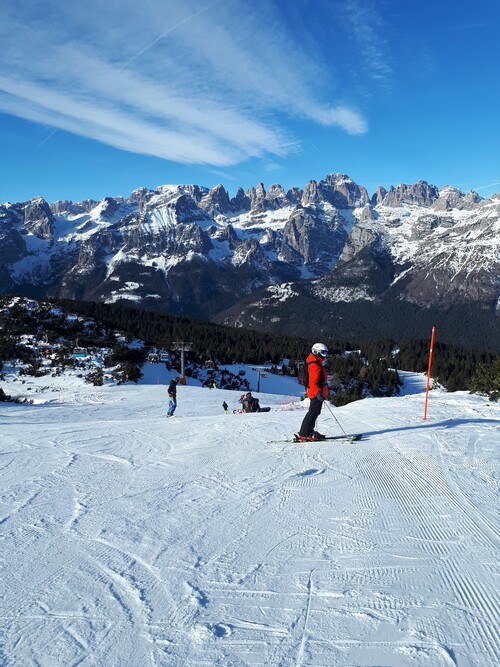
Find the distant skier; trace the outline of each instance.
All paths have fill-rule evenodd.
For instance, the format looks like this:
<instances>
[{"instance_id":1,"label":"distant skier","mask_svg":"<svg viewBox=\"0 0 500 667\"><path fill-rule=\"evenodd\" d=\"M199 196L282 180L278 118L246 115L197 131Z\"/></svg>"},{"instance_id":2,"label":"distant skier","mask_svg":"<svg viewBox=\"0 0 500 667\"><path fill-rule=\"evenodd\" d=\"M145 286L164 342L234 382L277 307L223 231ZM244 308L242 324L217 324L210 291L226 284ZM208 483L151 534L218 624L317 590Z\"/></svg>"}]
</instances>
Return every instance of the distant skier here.
<instances>
[{"instance_id":1,"label":"distant skier","mask_svg":"<svg viewBox=\"0 0 500 667\"><path fill-rule=\"evenodd\" d=\"M222 405L223 409L225 413L228 413L228 405L225 400Z\"/></svg>"},{"instance_id":2,"label":"distant skier","mask_svg":"<svg viewBox=\"0 0 500 667\"><path fill-rule=\"evenodd\" d=\"M169 398L169 402L168 406L167 417L173 416L177 406L177 402L176 398L177 394L177 385L179 381L179 377L176 377L171 380L167 390Z\"/></svg>"},{"instance_id":3,"label":"distant skier","mask_svg":"<svg viewBox=\"0 0 500 667\"><path fill-rule=\"evenodd\" d=\"M328 394L327 379L327 373L323 366L328 352L327 346L322 343L317 343L313 345L311 352L306 360L307 373L306 371L307 382L306 386L307 396L310 400L310 404L309 409L303 420L299 433L300 440L309 441L316 441L324 439L325 436L314 430L317 419L321 411L324 399Z\"/></svg>"}]
</instances>

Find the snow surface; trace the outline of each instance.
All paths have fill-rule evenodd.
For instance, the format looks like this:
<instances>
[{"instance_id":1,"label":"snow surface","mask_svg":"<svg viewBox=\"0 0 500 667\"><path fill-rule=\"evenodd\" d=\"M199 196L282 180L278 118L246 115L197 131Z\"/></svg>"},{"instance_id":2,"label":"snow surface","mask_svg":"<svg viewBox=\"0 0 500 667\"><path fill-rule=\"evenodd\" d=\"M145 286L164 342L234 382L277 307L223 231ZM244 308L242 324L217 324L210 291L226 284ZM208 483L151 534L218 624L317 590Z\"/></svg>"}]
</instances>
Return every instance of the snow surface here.
<instances>
[{"instance_id":1,"label":"snow surface","mask_svg":"<svg viewBox=\"0 0 500 667\"><path fill-rule=\"evenodd\" d=\"M148 365L141 385L91 387L75 376L17 379L9 372L0 385L8 393L35 397L35 405L0 403L2 481L4 663L19 666L237 666L242 665L300 666L496 666L500 663L498 597L498 558L500 543L497 509L500 406L473 395L435 390L430 393L428 421L422 422L425 378L407 373L404 395L396 398L366 399L333 411L347 433L363 431L367 439L353 444L338 441L300 445L281 442L299 428L305 407L293 395L291 379L273 376L262 379L261 405L273 408L268 414L223 414L222 401L236 408L239 392L180 385L176 417L166 419L166 383L171 376L161 365ZM326 406L317 422L321 431L334 435L341 431Z\"/></svg>"}]
</instances>

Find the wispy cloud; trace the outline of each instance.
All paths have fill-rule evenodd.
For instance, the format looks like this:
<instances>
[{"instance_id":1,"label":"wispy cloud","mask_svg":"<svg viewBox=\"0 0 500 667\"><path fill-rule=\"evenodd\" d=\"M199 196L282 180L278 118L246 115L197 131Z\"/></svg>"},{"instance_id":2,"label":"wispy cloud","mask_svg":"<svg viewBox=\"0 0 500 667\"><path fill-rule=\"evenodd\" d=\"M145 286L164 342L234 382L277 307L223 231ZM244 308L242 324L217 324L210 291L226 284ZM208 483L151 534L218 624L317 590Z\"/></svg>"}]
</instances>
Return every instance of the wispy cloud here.
<instances>
[{"instance_id":1,"label":"wispy cloud","mask_svg":"<svg viewBox=\"0 0 500 667\"><path fill-rule=\"evenodd\" d=\"M372 0L346 0L342 5L342 14L351 29L353 37L358 44L365 67L371 74L372 78L386 87L391 87L393 72L387 55L386 34L385 25L378 7Z\"/></svg>"},{"instance_id":2,"label":"wispy cloud","mask_svg":"<svg viewBox=\"0 0 500 667\"><path fill-rule=\"evenodd\" d=\"M349 104L325 102L335 96L324 73L325 63L311 57L301 45L300 32L283 23L273 3L256 0L251 6L239 0L188 0L182 3L160 0L145 0L139 5L131 0L91 0L78 4L53 0L49 9L27 0L0 9L1 70L0 83L0 107L1 111L102 142L120 149L186 163L196 163L224 167L252 157L284 156L298 149L299 140L289 128L286 120L299 119L359 135L367 131L367 122L358 110Z\"/></svg>"},{"instance_id":3,"label":"wispy cloud","mask_svg":"<svg viewBox=\"0 0 500 667\"><path fill-rule=\"evenodd\" d=\"M157 43L175 30L177 30L186 23L193 20L200 15L213 9L217 5L225 0L215 0L215 1L196 11L192 14L186 16L170 27L164 32L158 36L151 42L141 49L128 60L125 64L126 68L134 61L150 49Z\"/></svg>"}]
</instances>

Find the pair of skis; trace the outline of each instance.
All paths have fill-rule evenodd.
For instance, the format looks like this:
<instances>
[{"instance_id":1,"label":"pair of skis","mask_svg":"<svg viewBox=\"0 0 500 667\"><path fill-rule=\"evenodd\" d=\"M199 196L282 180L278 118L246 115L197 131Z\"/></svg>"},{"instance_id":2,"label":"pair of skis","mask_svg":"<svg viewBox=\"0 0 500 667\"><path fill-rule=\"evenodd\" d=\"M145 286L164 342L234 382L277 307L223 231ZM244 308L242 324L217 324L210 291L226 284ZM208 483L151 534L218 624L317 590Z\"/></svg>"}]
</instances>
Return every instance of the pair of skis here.
<instances>
[{"instance_id":1,"label":"pair of skis","mask_svg":"<svg viewBox=\"0 0 500 667\"><path fill-rule=\"evenodd\" d=\"M353 435L344 434L333 436L326 436L323 438L316 440L301 440L299 434L294 434L294 439L287 439L276 441L272 441L270 442L300 443L304 444L324 442L325 441L342 441L351 443L359 441L363 439L363 434L351 434Z\"/></svg>"}]
</instances>

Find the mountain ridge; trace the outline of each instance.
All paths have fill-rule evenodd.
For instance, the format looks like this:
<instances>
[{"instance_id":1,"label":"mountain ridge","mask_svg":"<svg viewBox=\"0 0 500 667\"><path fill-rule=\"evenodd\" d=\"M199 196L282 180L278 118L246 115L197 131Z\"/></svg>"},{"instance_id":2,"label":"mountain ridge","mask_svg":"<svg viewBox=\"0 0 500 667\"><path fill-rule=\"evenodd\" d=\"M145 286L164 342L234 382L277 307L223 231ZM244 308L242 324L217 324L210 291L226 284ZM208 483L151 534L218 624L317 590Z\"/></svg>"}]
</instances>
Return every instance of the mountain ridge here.
<instances>
[{"instance_id":1,"label":"mountain ridge","mask_svg":"<svg viewBox=\"0 0 500 667\"><path fill-rule=\"evenodd\" d=\"M196 185L164 185L152 190L139 187L128 196L78 202L63 200L48 204L41 196L22 203L0 205L0 293L16 291L41 296L129 303L156 310L219 320L225 312L225 323L251 327L260 325L271 317L278 317L275 306L269 311L261 290L280 291L282 303L298 291L319 304L405 302L424 308L480 307L498 320L500 300L500 194L483 200L473 191L466 193L449 185L439 189L426 181L376 189L373 195L346 175L333 173L318 181L311 180L302 188L294 187L286 191L278 184L238 190L233 198L221 184L211 189ZM259 317L229 319L229 313L250 299L256 294L255 310L261 310Z\"/></svg>"}]
</instances>

